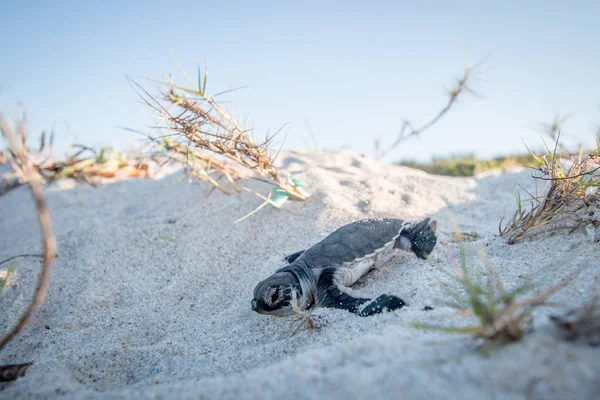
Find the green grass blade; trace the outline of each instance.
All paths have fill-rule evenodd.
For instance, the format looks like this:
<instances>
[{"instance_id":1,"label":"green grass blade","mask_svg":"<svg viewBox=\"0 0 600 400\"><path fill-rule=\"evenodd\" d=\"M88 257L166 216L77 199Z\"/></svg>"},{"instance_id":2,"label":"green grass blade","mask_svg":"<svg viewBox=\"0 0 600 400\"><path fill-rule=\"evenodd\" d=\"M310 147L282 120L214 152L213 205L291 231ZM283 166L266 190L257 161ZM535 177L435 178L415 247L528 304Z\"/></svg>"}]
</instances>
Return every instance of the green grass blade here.
<instances>
[{"instance_id":1,"label":"green grass blade","mask_svg":"<svg viewBox=\"0 0 600 400\"><path fill-rule=\"evenodd\" d=\"M441 287L444 292L450 297L454 299L460 306L465 308L466 310L467 308L467 304L469 304L469 299L465 297L463 297L449 289L447 286L443 285Z\"/></svg>"}]
</instances>

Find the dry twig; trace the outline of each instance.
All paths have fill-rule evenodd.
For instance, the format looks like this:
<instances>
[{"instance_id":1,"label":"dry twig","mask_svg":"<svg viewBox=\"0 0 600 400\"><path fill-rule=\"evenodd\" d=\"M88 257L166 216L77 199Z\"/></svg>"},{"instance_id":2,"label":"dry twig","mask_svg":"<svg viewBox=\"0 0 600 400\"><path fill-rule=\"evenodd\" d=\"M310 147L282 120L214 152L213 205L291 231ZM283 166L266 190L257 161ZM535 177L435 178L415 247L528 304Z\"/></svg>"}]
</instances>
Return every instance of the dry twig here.
<instances>
[{"instance_id":1,"label":"dry twig","mask_svg":"<svg viewBox=\"0 0 600 400\"><path fill-rule=\"evenodd\" d=\"M446 104L433 118L423 125L419 127L415 127L410 121L404 119L399 133L396 139L387 149L383 150L380 138L375 141L375 146L376 158L383 158L404 141L414 137L418 136L436 124L442 117L448 113L462 95L464 93L468 93L474 95L479 95L472 88L470 84L473 78L473 72L477 69L482 66L486 59L485 59L471 67L470 64L466 66L462 77L457 80L452 89L448 90L448 99Z\"/></svg>"},{"instance_id":2,"label":"dry twig","mask_svg":"<svg viewBox=\"0 0 600 400\"><path fill-rule=\"evenodd\" d=\"M572 114L562 116L558 114L554 116L553 121L549 123L545 123L539 124L539 129L540 133L546 135L552 139L552 140L557 141L560 135L561 127L565 122L573 116Z\"/></svg>"},{"instance_id":3,"label":"dry twig","mask_svg":"<svg viewBox=\"0 0 600 400\"><path fill-rule=\"evenodd\" d=\"M309 313L300 309L298 305L297 294L294 289L292 292L292 299L291 303L293 312L296 318L292 325L296 324L296 328L292 332L292 337L301 330L318 330L325 326L323 322L317 319Z\"/></svg>"},{"instance_id":4,"label":"dry twig","mask_svg":"<svg viewBox=\"0 0 600 400\"><path fill-rule=\"evenodd\" d=\"M52 262L55 258L56 248L56 242L52 232L50 213L47 206L43 190L43 180L30 156L29 157L25 148L26 129L22 123L19 137L0 114L0 130L7 143L8 148L11 155L11 164L15 173L23 177L29 185L34 198L39 217L42 234L42 242L44 258L41 272L35 293L27 309L19 319L15 326L0 340L0 351L24 327L45 299Z\"/></svg>"}]
</instances>

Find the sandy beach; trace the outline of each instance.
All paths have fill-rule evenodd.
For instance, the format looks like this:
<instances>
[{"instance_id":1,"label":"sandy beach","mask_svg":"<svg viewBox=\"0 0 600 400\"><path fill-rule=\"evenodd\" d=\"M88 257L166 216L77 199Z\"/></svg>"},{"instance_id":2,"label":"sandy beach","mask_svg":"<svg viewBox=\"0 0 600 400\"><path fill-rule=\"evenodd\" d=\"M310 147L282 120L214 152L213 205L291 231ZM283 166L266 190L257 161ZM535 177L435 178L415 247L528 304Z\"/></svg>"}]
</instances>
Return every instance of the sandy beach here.
<instances>
[{"instance_id":1,"label":"sandy beach","mask_svg":"<svg viewBox=\"0 0 600 400\"><path fill-rule=\"evenodd\" d=\"M583 234L542 234L510 246L498 234L498 223L514 214L516 185L535 191L535 183L528 169L491 173L473 178L443 177L370 159L349 151L299 151L282 153L277 166L309 184L312 197L306 202L290 202L280 210L268 207L238 224L233 223L262 202L248 193L230 196L215 192L206 197L211 185L178 179L182 171L172 171L157 179L122 180L95 187L65 179L46 187L58 249L46 302L25 329L0 354L0 364L33 362L25 377L0 385L0 399L67 397L71 398L310 399L314 398L443 399L591 399L600 397L600 348L561 339L548 317L588 301L600 270L597 259L598 247ZM427 216L437 219L439 242L428 261L404 252L360 280L354 288L368 295L395 293L411 305L400 310L362 319L346 311L319 308L313 314L326 323L320 330L303 330L292 336L294 317L271 317L255 314L250 308L253 286L283 265L283 256L311 246L342 225L362 218L387 217L415 221ZM447 273L453 274L460 261L452 220L474 239L466 244L470 263L490 262L509 289L530 281L547 286L588 265L572 282L534 312L534 330L520 342L497 348L486 358L477 351L477 343L468 336L416 329L411 323L466 326L474 321L446 304L440 281L456 287ZM24 186L0 197L0 258L40 252L39 227L31 194ZM0 298L0 331L5 332L23 310L32 294L39 271L39 260L23 257ZM264 193L265 186L251 181L251 187Z\"/></svg>"}]
</instances>

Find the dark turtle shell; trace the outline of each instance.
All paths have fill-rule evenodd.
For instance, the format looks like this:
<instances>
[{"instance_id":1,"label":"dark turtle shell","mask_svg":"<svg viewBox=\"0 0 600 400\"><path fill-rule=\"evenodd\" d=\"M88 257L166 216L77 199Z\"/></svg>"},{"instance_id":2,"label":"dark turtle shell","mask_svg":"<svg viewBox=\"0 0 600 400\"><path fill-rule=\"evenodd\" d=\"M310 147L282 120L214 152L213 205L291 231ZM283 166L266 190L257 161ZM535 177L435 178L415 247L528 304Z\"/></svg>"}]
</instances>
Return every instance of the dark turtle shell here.
<instances>
[{"instance_id":1,"label":"dark turtle shell","mask_svg":"<svg viewBox=\"0 0 600 400\"><path fill-rule=\"evenodd\" d=\"M351 264L392 246L394 242L399 236L402 229L408 223L399 219L366 219L342 226L321 241L305 251L299 258L311 268L320 268L330 266L339 266Z\"/></svg>"}]
</instances>

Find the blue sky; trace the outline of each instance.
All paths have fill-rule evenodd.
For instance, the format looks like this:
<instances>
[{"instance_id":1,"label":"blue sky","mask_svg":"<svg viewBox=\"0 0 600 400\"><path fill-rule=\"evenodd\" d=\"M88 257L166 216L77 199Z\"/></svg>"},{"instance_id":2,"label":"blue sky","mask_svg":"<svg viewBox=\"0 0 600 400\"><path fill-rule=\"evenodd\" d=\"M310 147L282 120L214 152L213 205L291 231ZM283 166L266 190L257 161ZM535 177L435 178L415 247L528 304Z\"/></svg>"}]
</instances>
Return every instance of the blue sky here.
<instances>
[{"instance_id":1,"label":"blue sky","mask_svg":"<svg viewBox=\"0 0 600 400\"><path fill-rule=\"evenodd\" d=\"M0 66L0 109L11 118L18 115L17 101L26 105L32 130L56 128L58 148L72 141L98 146L111 144L124 149L140 137L117 128L123 126L144 130L155 122L127 82L126 75L147 86L144 77L159 78L168 71L183 83L172 54L190 74L206 56L209 68L208 91L213 93L241 86L249 86L224 97L236 116L254 128L257 139L285 124L285 148L311 147L310 126L321 149L345 147L372 156L375 138L381 137L384 144L392 142L404 118L422 124L445 104L444 91L461 72L466 61L475 62L489 55L473 86L485 96L481 99L465 97L448 116L419 139L406 142L388 156L391 161L403 158L422 159L453 152L475 152L482 157L524 149L522 140L535 147L540 143L538 123L551 120L555 114L574 114L563 126L568 142L592 144L600 119L600 2L522 1L483 2L479 1L367 2L284 2L244 1L214 2L18 1L3 1L0 7L0 44L4 56Z\"/></svg>"}]
</instances>

